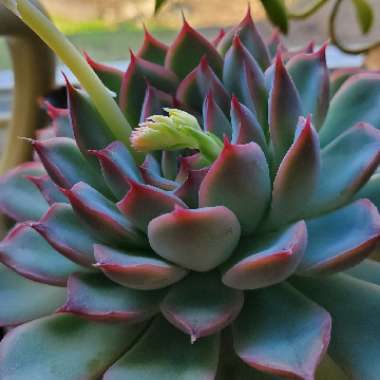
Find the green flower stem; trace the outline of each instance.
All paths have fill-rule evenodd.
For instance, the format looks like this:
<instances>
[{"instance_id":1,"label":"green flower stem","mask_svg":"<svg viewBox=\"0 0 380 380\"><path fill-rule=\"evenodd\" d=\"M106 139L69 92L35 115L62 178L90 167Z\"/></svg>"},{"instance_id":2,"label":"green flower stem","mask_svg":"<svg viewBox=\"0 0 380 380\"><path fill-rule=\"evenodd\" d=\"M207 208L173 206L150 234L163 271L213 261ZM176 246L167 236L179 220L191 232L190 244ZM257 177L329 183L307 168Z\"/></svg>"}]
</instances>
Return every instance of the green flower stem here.
<instances>
[{"instance_id":1,"label":"green flower stem","mask_svg":"<svg viewBox=\"0 0 380 380\"><path fill-rule=\"evenodd\" d=\"M53 24L46 16L27 0L2 0L1 2L23 20L60 58L72 71L91 98L95 106L116 138L120 140L130 147L129 137L132 130L120 109L106 88L89 65L84 58L74 46ZM136 153L131 149L131 153L136 157Z\"/></svg>"}]
</instances>

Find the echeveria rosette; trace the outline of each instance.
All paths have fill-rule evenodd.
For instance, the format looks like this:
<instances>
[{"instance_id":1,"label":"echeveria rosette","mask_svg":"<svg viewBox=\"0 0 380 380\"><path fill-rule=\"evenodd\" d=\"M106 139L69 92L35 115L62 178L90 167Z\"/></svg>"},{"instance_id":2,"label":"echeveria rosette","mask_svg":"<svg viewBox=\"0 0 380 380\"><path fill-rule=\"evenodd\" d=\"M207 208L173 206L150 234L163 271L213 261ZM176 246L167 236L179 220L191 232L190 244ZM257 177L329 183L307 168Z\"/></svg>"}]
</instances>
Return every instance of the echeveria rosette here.
<instances>
[{"instance_id":1,"label":"echeveria rosette","mask_svg":"<svg viewBox=\"0 0 380 380\"><path fill-rule=\"evenodd\" d=\"M59 110L46 104L53 124L40 132L34 141L35 160L17 167L0 179L0 210L17 222L0 244L0 324L12 328L0 343L0 378L5 380L154 379L173 380L226 379L378 379L380 344L380 264L367 258L376 251L380 236L380 176L376 173L380 160L380 74L352 70L330 75L325 62L325 46L315 52L311 45L301 52L288 52L276 35L264 44L248 12L241 24L210 42L185 23L176 40L168 47L148 34L125 73L87 59L101 80L113 91L129 123L135 128L131 139L133 147L146 153L144 163L136 163L128 148L114 137L87 94L68 84L68 110Z\"/></svg>"}]
</instances>

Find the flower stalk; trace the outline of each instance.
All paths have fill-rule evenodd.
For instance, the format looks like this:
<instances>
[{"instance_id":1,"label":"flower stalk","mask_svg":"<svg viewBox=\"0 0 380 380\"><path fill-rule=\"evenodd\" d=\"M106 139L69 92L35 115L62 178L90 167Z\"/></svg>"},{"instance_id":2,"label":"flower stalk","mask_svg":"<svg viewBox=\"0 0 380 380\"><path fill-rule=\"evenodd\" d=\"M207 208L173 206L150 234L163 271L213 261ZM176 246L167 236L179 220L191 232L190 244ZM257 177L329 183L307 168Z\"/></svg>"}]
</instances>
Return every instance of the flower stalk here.
<instances>
[{"instance_id":1,"label":"flower stalk","mask_svg":"<svg viewBox=\"0 0 380 380\"><path fill-rule=\"evenodd\" d=\"M91 98L95 106L116 138L130 147L129 137L132 129L118 106L107 89L80 53L74 46L54 25L43 13L27 0L1 0L1 3L22 19L24 23L30 27L58 56L72 71L82 86L87 92ZM132 152L136 157L136 152Z\"/></svg>"}]
</instances>

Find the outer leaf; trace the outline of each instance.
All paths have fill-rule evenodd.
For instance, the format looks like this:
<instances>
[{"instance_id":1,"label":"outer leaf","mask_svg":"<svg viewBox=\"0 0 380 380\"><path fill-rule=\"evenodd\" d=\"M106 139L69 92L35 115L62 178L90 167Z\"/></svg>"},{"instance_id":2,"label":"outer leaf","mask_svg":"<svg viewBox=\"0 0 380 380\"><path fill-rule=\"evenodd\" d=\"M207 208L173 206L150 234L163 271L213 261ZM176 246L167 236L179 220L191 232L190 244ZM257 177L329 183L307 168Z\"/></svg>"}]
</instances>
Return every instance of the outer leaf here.
<instances>
[{"instance_id":1,"label":"outer leaf","mask_svg":"<svg viewBox=\"0 0 380 380\"><path fill-rule=\"evenodd\" d=\"M142 177L131 154L124 144L118 141L115 141L103 149L91 152L98 158L102 171L103 177L117 199L121 199L127 192L129 188L129 179L140 182L142 182Z\"/></svg>"},{"instance_id":2,"label":"outer leaf","mask_svg":"<svg viewBox=\"0 0 380 380\"><path fill-rule=\"evenodd\" d=\"M267 119L268 97L264 75L258 64L237 34L233 40L232 45L225 57L225 61L223 71L223 81L228 91L239 99L239 101L256 113L258 120L263 127L267 127Z\"/></svg>"},{"instance_id":3,"label":"outer leaf","mask_svg":"<svg viewBox=\"0 0 380 380\"><path fill-rule=\"evenodd\" d=\"M299 116L303 115L301 100L297 90L287 70L284 65L280 54L276 54L275 69L274 76L269 98L269 124L271 139L273 146L275 161L278 165L292 144Z\"/></svg>"},{"instance_id":4,"label":"outer leaf","mask_svg":"<svg viewBox=\"0 0 380 380\"><path fill-rule=\"evenodd\" d=\"M325 310L309 300L288 284L283 284L249 293L246 297L245 307L234 325L234 344L236 352L247 364L260 370L291 379L308 380L313 380L315 371L329 343L331 326L331 318Z\"/></svg>"},{"instance_id":5,"label":"outer leaf","mask_svg":"<svg viewBox=\"0 0 380 380\"><path fill-rule=\"evenodd\" d=\"M308 236L309 240L306 251L298 270L302 274L312 275L319 274L328 274L346 269L357 264L361 261L373 251L380 239L380 216L375 206L367 200L359 200L345 207L315 219L307 221Z\"/></svg>"},{"instance_id":6,"label":"outer leaf","mask_svg":"<svg viewBox=\"0 0 380 380\"><path fill-rule=\"evenodd\" d=\"M42 174L44 175L36 176L29 175L25 177L32 182L39 190L45 199L48 203L50 205L57 202L67 202L67 200L63 194L57 186L53 183L48 175Z\"/></svg>"},{"instance_id":7,"label":"outer leaf","mask_svg":"<svg viewBox=\"0 0 380 380\"><path fill-rule=\"evenodd\" d=\"M370 179L355 196L355 200L356 199L368 198L371 202L375 204L378 209L380 209L380 173L375 173Z\"/></svg>"},{"instance_id":8,"label":"outer leaf","mask_svg":"<svg viewBox=\"0 0 380 380\"><path fill-rule=\"evenodd\" d=\"M249 6L245 17L237 27L231 29L224 37L220 42L218 46L219 52L224 56L230 47L232 43L233 38L238 35L243 44L248 50L258 63L263 71L270 65L270 59L269 52L253 21Z\"/></svg>"},{"instance_id":9,"label":"outer leaf","mask_svg":"<svg viewBox=\"0 0 380 380\"><path fill-rule=\"evenodd\" d=\"M226 287L221 283L219 273L214 272L203 274L198 274L194 273L188 276L183 280L172 287L164 299L161 305L161 310L168 321L178 328L191 336L191 341L193 342L202 337L214 334L229 325L239 314L243 305L244 299L243 292Z\"/></svg>"},{"instance_id":10,"label":"outer leaf","mask_svg":"<svg viewBox=\"0 0 380 380\"><path fill-rule=\"evenodd\" d=\"M0 211L15 220L20 222L28 220L39 219L44 212L48 209L48 204L39 191L26 177L29 176L43 175L45 172L40 162L27 162L11 170L6 174L0 178Z\"/></svg>"},{"instance_id":11,"label":"outer leaf","mask_svg":"<svg viewBox=\"0 0 380 380\"><path fill-rule=\"evenodd\" d=\"M130 180L130 189L126 196L117 204L119 209L136 227L145 232L147 229L149 222L160 215L164 214L173 210L176 205L187 208L187 206L177 197L168 192L149 185L144 185Z\"/></svg>"},{"instance_id":12,"label":"outer leaf","mask_svg":"<svg viewBox=\"0 0 380 380\"><path fill-rule=\"evenodd\" d=\"M255 289L269 286L283 281L294 273L301 260L306 248L307 240L307 232L305 223L301 221L277 232L270 234L242 239L232 258L224 265L222 281L228 286L238 289Z\"/></svg>"},{"instance_id":13,"label":"outer leaf","mask_svg":"<svg viewBox=\"0 0 380 380\"><path fill-rule=\"evenodd\" d=\"M322 278L299 278L294 282L298 289L327 309L330 313L334 321L329 353L333 360L353 379L377 380L380 372L380 363L377 359L379 350L380 326L378 316L380 312L380 287L351 277L340 274Z\"/></svg>"},{"instance_id":14,"label":"outer leaf","mask_svg":"<svg viewBox=\"0 0 380 380\"><path fill-rule=\"evenodd\" d=\"M159 311L159 304L163 295L162 292L155 291L145 292L129 289L116 284L108 279L103 274L94 273L90 274L77 274L71 275L68 281L68 294L66 303L58 310L61 312L66 312L87 318L92 320L117 321L123 321L133 323L140 322L151 317Z\"/></svg>"},{"instance_id":15,"label":"outer leaf","mask_svg":"<svg viewBox=\"0 0 380 380\"><path fill-rule=\"evenodd\" d=\"M275 28L273 30L271 35L267 41L266 44L271 57L273 59L276 55L277 51L281 51L281 52L285 53L287 50L282 39L281 34L279 29Z\"/></svg>"},{"instance_id":16,"label":"outer leaf","mask_svg":"<svg viewBox=\"0 0 380 380\"><path fill-rule=\"evenodd\" d=\"M202 183L199 192L199 202L201 207L210 206L225 206L235 213L242 227L243 234L249 234L254 230L262 218L269 204L271 187L268 167L265 156L259 146L254 143L243 145L232 145L226 139L224 149L209 170Z\"/></svg>"},{"instance_id":17,"label":"outer leaf","mask_svg":"<svg viewBox=\"0 0 380 380\"><path fill-rule=\"evenodd\" d=\"M345 273L358 279L372 283L380 286L380 263L369 259L366 259L359 264L348 270Z\"/></svg>"},{"instance_id":18,"label":"outer leaf","mask_svg":"<svg viewBox=\"0 0 380 380\"><path fill-rule=\"evenodd\" d=\"M283 0L260 0L265 9L268 17L272 23L280 29L282 33L287 34L288 30L288 17L286 7Z\"/></svg>"},{"instance_id":19,"label":"outer leaf","mask_svg":"<svg viewBox=\"0 0 380 380\"><path fill-rule=\"evenodd\" d=\"M366 122L372 124L375 128L380 128L380 114L375 111L380 99L380 74L374 73L360 73L353 76L346 81L335 95L330 104L330 108L320 133L321 145L324 146L348 129L359 122Z\"/></svg>"},{"instance_id":20,"label":"outer leaf","mask_svg":"<svg viewBox=\"0 0 380 380\"><path fill-rule=\"evenodd\" d=\"M162 257L174 263L186 268L202 272L208 271L214 268L223 262L231 255L239 240L241 230L240 225L235 215L228 208L221 206L189 210L177 207L173 212L159 216L151 221L148 226L148 234L150 245L155 252Z\"/></svg>"},{"instance_id":21,"label":"outer leaf","mask_svg":"<svg viewBox=\"0 0 380 380\"><path fill-rule=\"evenodd\" d=\"M353 3L356 9L356 14L358 22L361 28L363 34L367 34L370 30L373 24L374 16L374 12L371 5L365 0L352 0Z\"/></svg>"},{"instance_id":22,"label":"outer leaf","mask_svg":"<svg viewBox=\"0 0 380 380\"><path fill-rule=\"evenodd\" d=\"M84 270L81 267L62 256L56 251L35 231L28 224L24 223L15 226L8 234L0 244L0 261L21 275L35 281L58 286L65 286L68 277L72 272Z\"/></svg>"},{"instance_id":23,"label":"outer leaf","mask_svg":"<svg viewBox=\"0 0 380 380\"><path fill-rule=\"evenodd\" d=\"M205 338L191 345L187 337L164 320L161 318L155 320L148 330L134 347L128 352L107 371L103 380L122 380L126 379L131 380L154 380L158 379L163 380L169 380L178 379L182 380L211 379L215 378L216 369L218 361L219 339L217 335Z\"/></svg>"},{"instance_id":24,"label":"outer leaf","mask_svg":"<svg viewBox=\"0 0 380 380\"><path fill-rule=\"evenodd\" d=\"M44 141L34 141L33 145L50 177L57 185L66 189L70 188L78 182L83 181L94 187L99 191L105 194L110 193L102 179L94 168L81 153L72 139L63 138L54 138Z\"/></svg>"},{"instance_id":25,"label":"outer leaf","mask_svg":"<svg viewBox=\"0 0 380 380\"><path fill-rule=\"evenodd\" d=\"M349 68L344 68L338 69L332 72L330 76L330 98L334 98L333 97L338 91L343 84L352 76L365 71L361 68L355 67L347 67Z\"/></svg>"},{"instance_id":26,"label":"outer leaf","mask_svg":"<svg viewBox=\"0 0 380 380\"><path fill-rule=\"evenodd\" d=\"M281 163L273 183L272 200L267 222L271 227L284 225L300 218L304 215L304 211L313 195L316 186L319 180L320 170L320 152L318 136L312 125L310 117L306 120L301 118L298 126L294 143L292 144Z\"/></svg>"},{"instance_id":27,"label":"outer leaf","mask_svg":"<svg viewBox=\"0 0 380 380\"><path fill-rule=\"evenodd\" d=\"M175 72L176 75L181 79L188 75L199 63L202 57L206 56L208 63L216 74L221 77L223 65L222 59L216 50L209 41L189 25L185 19L182 28L180 32L168 50L165 61L165 67Z\"/></svg>"},{"instance_id":28,"label":"outer leaf","mask_svg":"<svg viewBox=\"0 0 380 380\"><path fill-rule=\"evenodd\" d=\"M0 297L1 301L0 316L0 326L7 326L16 325L53 313L53 311L63 304L66 296L66 290L62 288L38 283L24 278L0 264Z\"/></svg>"},{"instance_id":29,"label":"outer leaf","mask_svg":"<svg viewBox=\"0 0 380 380\"><path fill-rule=\"evenodd\" d=\"M380 162L380 131L367 124L359 124L348 130L322 150L321 159L321 172L320 179L308 208L305 213L312 216L319 215L324 212L334 209L344 204L351 199L354 194L366 183L378 166ZM350 160L350 155L355 151L355 160Z\"/></svg>"},{"instance_id":30,"label":"outer leaf","mask_svg":"<svg viewBox=\"0 0 380 380\"><path fill-rule=\"evenodd\" d=\"M151 34L145 26L144 28L144 39L142 44L140 48L137 53L137 56L147 61L161 65L163 65L165 60L166 55L168 50L168 46L155 38ZM156 0L156 7L155 12L157 12L159 7L160 7L159 3L163 4L164 0Z\"/></svg>"},{"instance_id":31,"label":"outer leaf","mask_svg":"<svg viewBox=\"0 0 380 380\"><path fill-rule=\"evenodd\" d=\"M71 260L84 266L91 266L95 261L93 253L93 245L97 240L75 214L71 206L67 204L55 203L49 209L39 222L33 223L32 227L37 231L59 252Z\"/></svg>"},{"instance_id":32,"label":"outer leaf","mask_svg":"<svg viewBox=\"0 0 380 380\"><path fill-rule=\"evenodd\" d=\"M327 44L324 44L319 51L309 54L300 54L296 55L288 61L287 66L288 71L294 82L300 96L303 108L304 114L311 114L313 123L318 130L321 127L328 111L329 103L329 73L326 62L326 52Z\"/></svg>"},{"instance_id":33,"label":"outer leaf","mask_svg":"<svg viewBox=\"0 0 380 380\"><path fill-rule=\"evenodd\" d=\"M135 247L139 247L146 246L145 239L135 228L130 221L121 214L113 203L88 185L81 182L74 186L69 190L64 190L76 213L98 238L106 241L110 241L114 244L118 244L123 243Z\"/></svg>"},{"instance_id":34,"label":"outer leaf","mask_svg":"<svg viewBox=\"0 0 380 380\"><path fill-rule=\"evenodd\" d=\"M83 379L94 380L99 378L104 372L132 343L142 330L144 326L138 325L129 328L123 323L111 324L86 321L77 317L65 315L57 315L40 319L23 325L11 331L3 340L0 345L0 378L11 380L38 380L42 379L57 380L74 380Z\"/></svg>"},{"instance_id":35,"label":"outer leaf","mask_svg":"<svg viewBox=\"0 0 380 380\"><path fill-rule=\"evenodd\" d=\"M100 245L95 245L94 251L97 262L96 267L100 268L105 274L108 277L113 281L129 288L135 289L148 290L164 288L182 279L188 273L183 269L175 266L159 258L151 252L147 251L140 252L116 250L112 248Z\"/></svg>"}]
</instances>

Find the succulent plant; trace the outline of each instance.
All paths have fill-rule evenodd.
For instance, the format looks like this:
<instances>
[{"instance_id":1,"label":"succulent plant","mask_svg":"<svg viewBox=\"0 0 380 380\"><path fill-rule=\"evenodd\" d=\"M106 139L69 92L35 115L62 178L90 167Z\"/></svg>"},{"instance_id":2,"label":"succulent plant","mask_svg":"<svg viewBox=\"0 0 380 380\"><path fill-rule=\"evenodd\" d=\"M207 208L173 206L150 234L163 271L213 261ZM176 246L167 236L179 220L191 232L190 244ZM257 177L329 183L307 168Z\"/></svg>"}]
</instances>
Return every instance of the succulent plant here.
<instances>
[{"instance_id":1,"label":"succulent plant","mask_svg":"<svg viewBox=\"0 0 380 380\"><path fill-rule=\"evenodd\" d=\"M237 27L209 42L186 22L170 47L158 42L147 31L143 44L124 73L86 58L91 67L114 95L133 131L129 141L119 141L89 95L67 83L67 109L43 103L53 122L32 140L35 159L12 170L0 179L0 210L17 223L0 244L0 324L9 330L0 344L0 380L158 379L169 380L225 379L349 379L377 380L380 373L380 264L367 257L375 253L380 237L379 193L380 131L380 74L345 70L330 77L325 58L325 45L315 52L312 45L300 52L288 52L276 35L264 44L249 13Z\"/></svg>"}]
</instances>

